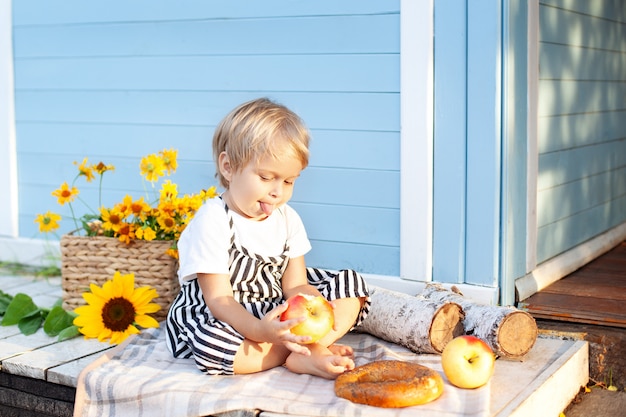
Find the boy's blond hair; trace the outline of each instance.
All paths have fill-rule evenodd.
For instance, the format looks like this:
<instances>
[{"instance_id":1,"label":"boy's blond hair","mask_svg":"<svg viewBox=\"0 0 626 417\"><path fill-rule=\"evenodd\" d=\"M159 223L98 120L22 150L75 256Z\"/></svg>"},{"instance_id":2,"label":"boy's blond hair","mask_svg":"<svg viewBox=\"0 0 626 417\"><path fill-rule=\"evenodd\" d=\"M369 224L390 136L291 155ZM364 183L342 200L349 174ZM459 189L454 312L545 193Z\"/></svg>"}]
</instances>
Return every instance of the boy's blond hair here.
<instances>
[{"instance_id":1,"label":"boy's blond hair","mask_svg":"<svg viewBox=\"0 0 626 417\"><path fill-rule=\"evenodd\" d=\"M283 157L287 155L298 158L302 164L303 170L308 164L309 152L308 148L310 137L309 132L300 117L283 105L274 102L266 98L260 98L241 104L230 112L218 125L213 136L213 154L216 165L221 153L226 151L233 171L238 172L251 162L255 163L261 159L268 156L275 158ZM221 186L228 189L228 181L223 177L218 167L215 174Z\"/></svg>"}]
</instances>

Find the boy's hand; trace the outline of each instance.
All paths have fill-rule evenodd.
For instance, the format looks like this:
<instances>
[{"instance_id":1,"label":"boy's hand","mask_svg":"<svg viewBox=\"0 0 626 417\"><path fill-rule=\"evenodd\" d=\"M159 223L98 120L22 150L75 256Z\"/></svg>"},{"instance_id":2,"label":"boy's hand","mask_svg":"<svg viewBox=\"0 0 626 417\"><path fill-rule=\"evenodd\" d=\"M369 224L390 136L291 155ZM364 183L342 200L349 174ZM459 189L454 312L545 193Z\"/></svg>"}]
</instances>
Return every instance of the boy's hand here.
<instances>
[{"instance_id":1,"label":"boy's hand","mask_svg":"<svg viewBox=\"0 0 626 417\"><path fill-rule=\"evenodd\" d=\"M298 336L291 333L290 329L307 319L303 317L284 321L280 321L280 316L288 307L287 303L283 303L266 314L261 320L261 325L263 329L263 333L267 336L267 341L274 343L280 343L287 347L290 351L305 355L310 355L310 350L303 344L309 342L311 338L308 336Z\"/></svg>"}]
</instances>

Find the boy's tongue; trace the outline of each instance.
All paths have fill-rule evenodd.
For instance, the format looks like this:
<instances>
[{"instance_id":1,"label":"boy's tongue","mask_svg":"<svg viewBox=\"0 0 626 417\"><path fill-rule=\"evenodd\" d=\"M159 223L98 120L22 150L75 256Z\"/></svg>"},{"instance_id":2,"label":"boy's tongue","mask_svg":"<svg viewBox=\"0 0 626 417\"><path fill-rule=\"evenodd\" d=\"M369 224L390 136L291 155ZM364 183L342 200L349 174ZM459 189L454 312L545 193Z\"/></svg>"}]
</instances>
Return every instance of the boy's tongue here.
<instances>
[{"instance_id":1,"label":"boy's tongue","mask_svg":"<svg viewBox=\"0 0 626 417\"><path fill-rule=\"evenodd\" d=\"M260 202L260 206L262 211L268 216L270 216L272 213L274 209L274 206L270 204L262 202Z\"/></svg>"}]
</instances>

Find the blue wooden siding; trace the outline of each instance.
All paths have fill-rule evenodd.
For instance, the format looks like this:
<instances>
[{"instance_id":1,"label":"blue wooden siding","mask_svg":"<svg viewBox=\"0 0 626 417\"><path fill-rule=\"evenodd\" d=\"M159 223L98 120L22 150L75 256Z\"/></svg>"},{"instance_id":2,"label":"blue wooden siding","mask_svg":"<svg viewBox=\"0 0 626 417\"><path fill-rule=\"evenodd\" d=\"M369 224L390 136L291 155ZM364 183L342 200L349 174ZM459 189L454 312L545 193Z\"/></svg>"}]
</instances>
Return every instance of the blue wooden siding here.
<instances>
[{"instance_id":1,"label":"blue wooden siding","mask_svg":"<svg viewBox=\"0 0 626 417\"><path fill-rule=\"evenodd\" d=\"M215 126L230 108L253 97L268 96L298 111L313 133L312 158L297 187L291 204L302 214L314 247L307 260L309 264L329 268L351 267L366 273L399 275L399 113L399 1L319 1L216 2L194 1L179 3L147 1L92 3L77 1L17 1L13 5L16 119L21 237L39 237L33 219L37 213L60 209L49 192L75 176L74 162L89 156L91 162L102 161L116 165L116 171L105 177L104 204L111 204L127 194L143 195L143 185L138 173L139 157L171 146L179 150L179 170L172 179L178 183L182 192L193 192L214 184L210 141ZM96 206L96 184L80 186L83 198ZM71 221L64 220L64 232L73 228Z\"/></svg>"},{"instance_id":2,"label":"blue wooden siding","mask_svg":"<svg viewBox=\"0 0 626 417\"><path fill-rule=\"evenodd\" d=\"M435 77L434 172L433 279L442 282L462 282L496 287L499 278L500 224L500 139L501 4L499 0L469 0L465 2L435 2Z\"/></svg>"},{"instance_id":3,"label":"blue wooden siding","mask_svg":"<svg viewBox=\"0 0 626 417\"><path fill-rule=\"evenodd\" d=\"M626 221L626 4L620 0L601 0L590 2L576 2L561 0L546 0L540 2L540 58L539 113L538 239L537 257L540 263Z\"/></svg>"}]
</instances>

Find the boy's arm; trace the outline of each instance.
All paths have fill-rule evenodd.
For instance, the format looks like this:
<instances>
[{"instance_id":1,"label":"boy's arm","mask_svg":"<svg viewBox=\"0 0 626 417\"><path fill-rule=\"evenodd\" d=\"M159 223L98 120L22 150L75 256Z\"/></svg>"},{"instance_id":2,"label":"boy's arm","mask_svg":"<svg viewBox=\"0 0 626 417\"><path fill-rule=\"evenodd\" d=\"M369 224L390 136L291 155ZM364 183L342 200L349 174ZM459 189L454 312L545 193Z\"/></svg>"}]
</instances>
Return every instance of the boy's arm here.
<instances>
[{"instance_id":1,"label":"boy's arm","mask_svg":"<svg viewBox=\"0 0 626 417\"><path fill-rule=\"evenodd\" d=\"M321 295L317 289L308 283L306 275L306 266L304 256L301 256L290 259L288 265L282 278L282 287L285 300L286 299L296 294L301 293L318 296Z\"/></svg>"},{"instance_id":2,"label":"boy's arm","mask_svg":"<svg viewBox=\"0 0 626 417\"><path fill-rule=\"evenodd\" d=\"M245 337L254 340L254 331L255 323L259 320L251 314L239 303L234 298L229 276L226 274L211 274L197 273L198 283L202 291L204 300L215 318L231 325Z\"/></svg>"},{"instance_id":3,"label":"boy's arm","mask_svg":"<svg viewBox=\"0 0 626 417\"><path fill-rule=\"evenodd\" d=\"M286 308L284 304L275 308L261 320L250 313L238 302L234 298L229 276L225 274L206 274L198 273L198 282L203 294L204 299L215 318L231 325L247 339L257 342L284 343L289 342L302 343L304 339L291 334L289 329L301 321L297 319L280 322L280 316Z\"/></svg>"}]
</instances>

